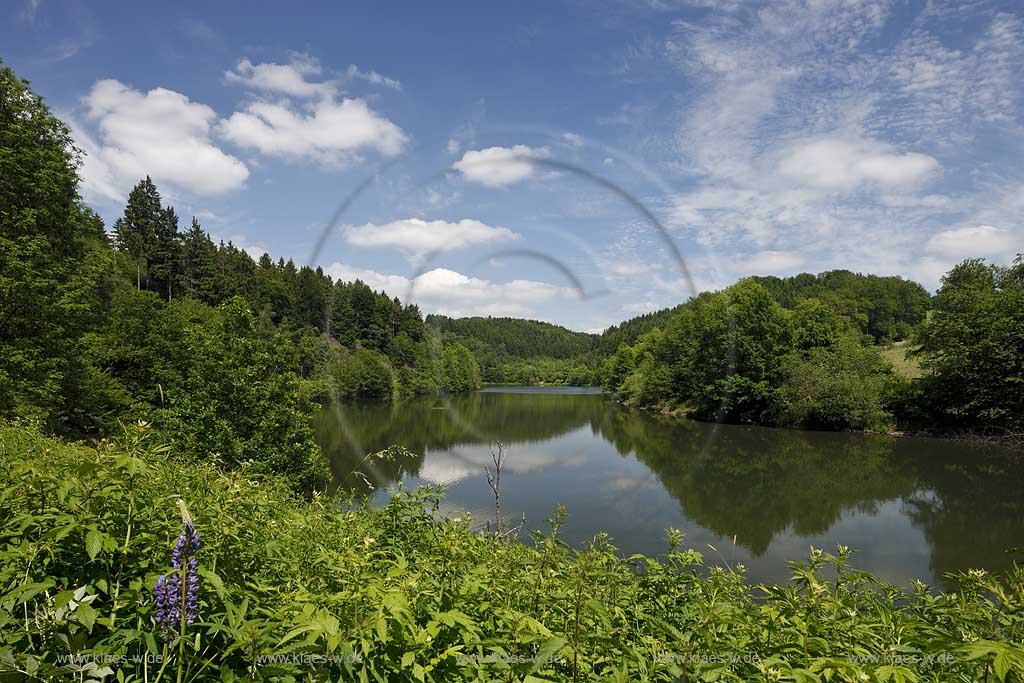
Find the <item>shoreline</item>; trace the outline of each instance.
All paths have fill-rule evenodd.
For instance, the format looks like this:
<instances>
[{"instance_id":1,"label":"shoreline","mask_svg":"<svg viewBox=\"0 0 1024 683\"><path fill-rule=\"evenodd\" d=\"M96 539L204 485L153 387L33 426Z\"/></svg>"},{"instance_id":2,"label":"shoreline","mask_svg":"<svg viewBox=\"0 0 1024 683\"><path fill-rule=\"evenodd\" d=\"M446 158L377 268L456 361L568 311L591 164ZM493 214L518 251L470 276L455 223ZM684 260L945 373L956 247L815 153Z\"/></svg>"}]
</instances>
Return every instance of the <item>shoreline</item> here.
<instances>
[{"instance_id":1,"label":"shoreline","mask_svg":"<svg viewBox=\"0 0 1024 683\"><path fill-rule=\"evenodd\" d=\"M737 426L752 426L769 429L778 429L803 432L819 432L861 434L899 438L918 437L967 442L979 445L990 445L1009 450L1018 450L1024 452L1024 435L1015 433L995 435L985 434L981 432L951 431L904 430L900 429L884 430L824 429L811 429L800 427L759 423L755 422L745 423L722 422L716 423ZM605 392L609 396L610 400L624 407L656 413L668 417L691 420L698 422L715 424L715 421L693 418L691 413L679 408L659 408L629 404L612 394Z\"/></svg>"}]
</instances>

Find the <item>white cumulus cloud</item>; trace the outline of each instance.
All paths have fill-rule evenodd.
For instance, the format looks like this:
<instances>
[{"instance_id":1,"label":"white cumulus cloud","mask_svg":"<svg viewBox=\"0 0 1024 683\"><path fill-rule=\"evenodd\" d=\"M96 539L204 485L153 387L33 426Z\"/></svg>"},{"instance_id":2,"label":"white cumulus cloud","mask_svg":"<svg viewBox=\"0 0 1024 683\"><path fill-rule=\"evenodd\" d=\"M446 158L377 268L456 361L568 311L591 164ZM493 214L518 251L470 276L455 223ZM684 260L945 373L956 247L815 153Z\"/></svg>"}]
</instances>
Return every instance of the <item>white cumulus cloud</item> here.
<instances>
[{"instance_id":1,"label":"white cumulus cloud","mask_svg":"<svg viewBox=\"0 0 1024 683\"><path fill-rule=\"evenodd\" d=\"M249 175L249 170L243 162L220 149L211 141L211 133L217 120L214 110L177 92L162 88L141 92L113 79L96 81L84 102L87 107L87 117L97 125L98 139L94 139L79 129L75 139L87 154L82 170L84 191L88 195L119 199L138 180L148 175L156 180L203 195L219 194L242 187Z\"/></svg>"},{"instance_id":2,"label":"white cumulus cloud","mask_svg":"<svg viewBox=\"0 0 1024 683\"><path fill-rule=\"evenodd\" d=\"M419 304L425 311L458 317L467 316L535 316L535 306L557 299L573 299L578 296L575 290L542 282L529 280L514 280L507 282L498 282L470 276L445 268L432 269L413 279L355 267L339 262L324 268L324 272L335 278L348 281L360 279L372 288L385 291L390 295Z\"/></svg>"},{"instance_id":3,"label":"white cumulus cloud","mask_svg":"<svg viewBox=\"0 0 1024 683\"><path fill-rule=\"evenodd\" d=\"M752 274L772 274L794 270L805 263L805 258L799 253L788 251L765 250L756 253L745 259L742 264L744 270Z\"/></svg>"},{"instance_id":4,"label":"white cumulus cloud","mask_svg":"<svg viewBox=\"0 0 1024 683\"><path fill-rule=\"evenodd\" d=\"M264 154L293 158L310 158L326 165L337 165L351 158L363 149L375 149L386 156L400 153L408 139L401 128L376 112L362 99L343 99L339 102L329 97L305 107L298 108L289 103L257 101L249 103L243 111L236 112L223 122L221 129L226 138L239 145L254 148Z\"/></svg>"},{"instance_id":5,"label":"white cumulus cloud","mask_svg":"<svg viewBox=\"0 0 1024 683\"><path fill-rule=\"evenodd\" d=\"M302 53L292 53L290 62L286 64L269 63L255 64L248 59L242 59L234 69L225 72L225 79L230 83L237 83L252 89L267 92L284 94L296 97L326 96L335 93L335 85L331 82L311 82L308 77L321 75L322 69L317 59Z\"/></svg>"},{"instance_id":6,"label":"white cumulus cloud","mask_svg":"<svg viewBox=\"0 0 1024 683\"><path fill-rule=\"evenodd\" d=\"M974 257L984 257L996 259L1001 262L1009 261L1013 255L1024 248L1024 243L1008 230L988 225L971 226L942 231L931 238L926 246L928 252L947 259L958 260Z\"/></svg>"},{"instance_id":7,"label":"white cumulus cloud","mask_svg":"<svg viewBox=\"0 0 1024 683\"><path fill-rule=\"evenodd\" d=\"M460 160L452 166L468 180L492 187L507 185L527 179L535 175L536 169L535 159L541 159L550 156L550 150L545 147L539 148L531 148L525 145L516 145L510 148L497 146L484 149L467 151Z\"/></svg>"},{"instance_id":8,"label":"white cumulus cloud","mask_svg":"<svg viewBox=\"0 0 1024 683\"><path fill-rule=\"evenodd\" d=\"M367 224L360 226L347 226L344 231L346 239L350 244L361 246L393 246L412 251L421 252L437 250L451 250L472 245L488 243L504 239L517 239L519 235L506 227L492 226L473 219L465 219L455 222L440 220L427 221L415 218L409 218L382 224Z\"/></svg>"},{"instance_id":9,"label":"white cumulus cloud","mask_svg":"<svg viewBox=\"0 0 1024 683\"><path fill-rule=\"evenodd\" d=\"M850 141L833 138L823 138L799 143L788 150L780 162L779 171L788 177L814 187L842 191L854 190L863 183L875 183L882 186L905 185L917 183L930 175L939 168L937 160L928 155L914 152L897 153L878 143L862 141Z\"/></svg>"}]
</instances>

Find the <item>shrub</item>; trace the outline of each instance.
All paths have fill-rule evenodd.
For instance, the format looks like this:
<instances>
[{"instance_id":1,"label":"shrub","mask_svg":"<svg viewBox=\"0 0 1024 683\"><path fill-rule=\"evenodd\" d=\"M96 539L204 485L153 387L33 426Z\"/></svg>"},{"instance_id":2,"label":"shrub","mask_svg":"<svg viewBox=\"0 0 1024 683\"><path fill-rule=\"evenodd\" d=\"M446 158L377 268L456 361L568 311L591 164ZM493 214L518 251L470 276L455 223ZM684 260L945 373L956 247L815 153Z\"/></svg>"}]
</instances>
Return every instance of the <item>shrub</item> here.
<instances>
[{"instance_id":1,"label":"shrub","mask_svg":"<svg viewBox=\"0 0 1024 683\"><path fill-rule=\"evenodd\" d=\"M865 347L858 344L856 339L846 336L833 346L812 348L805 354L792 354L784 365L782 384L776 396L776 408L781 424L830 429L884 429L891 426L892 416L885 408L889 385L896 381L891 369L875 347Z\"/></svg>"},{"instance_id":2,"label":"shrub","mask_svg":"<svg viewBox=\"0 0 1024 683\"><path fill-rule=\"evenodd\" d=\"M283 481L179 460L143 428L129 427L117 444L104 442L94 447L68 445L21 427L0 427L0 677L6 680L229 681L361 680L366 681L764 680L779 681L1020 681L1024 675L1024 571L1019 567L1002 580L977 570L961 576L959 591L938 595L920 583L908 592L851 568L851 552L841 547L834 555L814 550L807 563L794 563L789 585L749 586L741 569L703 568L701 554L680 548L681 534L672 531L664 557L621 556L603 535L577 552L558 539L563 513L552 516L550 534L534 533L530 545L469 532L468 519L439 519L440 488L400 491L384 509L345 499L298 499ZM197 619L172 646L159 637L155 585L172 571L172 548L182 533L182 518L172 495L181 495L199 534Z\"/></svg>"}]
</instances>

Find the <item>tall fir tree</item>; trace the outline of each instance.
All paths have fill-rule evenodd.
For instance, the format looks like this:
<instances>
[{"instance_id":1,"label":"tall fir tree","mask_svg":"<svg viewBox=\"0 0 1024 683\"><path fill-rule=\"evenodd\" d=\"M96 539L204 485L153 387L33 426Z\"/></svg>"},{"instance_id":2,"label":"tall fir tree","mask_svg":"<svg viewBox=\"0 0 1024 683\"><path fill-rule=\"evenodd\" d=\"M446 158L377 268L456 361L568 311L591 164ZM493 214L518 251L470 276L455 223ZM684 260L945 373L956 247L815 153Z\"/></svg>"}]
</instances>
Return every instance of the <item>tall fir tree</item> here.
<instances>
[{"instance_id":1,"label":"tall fir tree","mask_svg":"<svg viewBox=\"0 0 1024 683\"><path fill-rule=\"evenodd\" d=\"M150 282L148 262L152 252L155 236L161 232L160 224L164 220L160 195L151 178L148 176L131 190L123 216L114 223L115 243L118 249L128 254L134 259L136 266L136 288L142 290L143 275L148 289Z\"/></svg>"},{"instance_id":2,"label":"tall fir tree","mask_svg":"<svg viewBox=\"0 0 1024 683\"><path fill-rule=\"evenodd\" d=\"M178 230L178 217L173 207L169 206L161 210L160 219L157 223L150 249L150 271L153 288L169 301L173 299L173 290L177 285L180 278L182 250L181 236Z\"/></svg>"},{"instance_id":3,"label":"tall fir tree","mask_svg":"<svg viewBox=\"0 0 1024 683\"><path fill-rule=\"evenodd\" d=\"M327 330L327 299L326 284L321 270L319 274L307 266L300 268L297 278L298 300L297 323L315 327L321 332Z\"/></svg>"},{"instance_id":4,"label":"tall fir tree","mask_svg":"<svg viewBox=\"0 0 1024 683\"><path fill-rule=\"evenodd\" d=\"M203 230L194 216L191 227L181 238L181 269L180 286L189 294L195 298L208 304L218 303L216 295L217 261L217 247Z\"/></svg>"}]
</instances>

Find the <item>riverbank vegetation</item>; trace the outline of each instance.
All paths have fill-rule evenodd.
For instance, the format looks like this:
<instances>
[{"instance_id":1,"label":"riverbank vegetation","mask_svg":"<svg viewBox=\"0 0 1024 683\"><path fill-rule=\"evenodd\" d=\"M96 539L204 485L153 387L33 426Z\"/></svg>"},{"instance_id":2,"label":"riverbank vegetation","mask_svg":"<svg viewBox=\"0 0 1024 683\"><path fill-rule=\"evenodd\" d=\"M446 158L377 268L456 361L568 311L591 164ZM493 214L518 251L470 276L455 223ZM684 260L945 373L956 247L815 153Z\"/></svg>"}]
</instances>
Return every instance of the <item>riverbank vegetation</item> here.
<instances>
[{"instance_id":1,"label":"riverbank vegetation","mask_svg":"<svg viewBox=\"0 0 1024 683\"><path fill-rule=\"evenodd\" d=\"M1024 258L1019 253L1012 267L1000 267L975 259L965 261L946 274L936 298L933 313L928 323L921 328L919 349L915 353L927 374L919 386L926 413L952 426L967 429L986 428L1024 434Z\"/></svg>"},{"instance_id":2,"label":"riverbank vegetation","mask_svg":"<svg viewBox=\"0 0 1024 683\"><path fill-rule=\"evenodd\" d=\"M718 292L706 292L682 304L627 320L599 335L583 334L546 323L504 318L449 318L429 315L426 322L446 339L469 347L480 366L483 381L495 383L587 385L598 384L627 403L708 420L820 429L907 430L938 433L1019 434L1024 410L1024 322L1021 296L1024 267L1019 256L1009 267L968 260L947 273L935 298L916 282L839 270L785 277L751 277ZM970 349L985 349L984 362L973 364Z\"/></svg>"},{"instance_id":3,"label":"riverbank vegetation","mask_svg":"<svg viewBox=\"0 0 1024 683\"><path fill-rule=\"evenodd\" d=\"M775 293L752 277L720 292L701 294L683 306L664 328L654 328L632 346L621 346L604 367L605 384L631 402L640 405L682 410L701 419L793 425L824 428L885 428L890 417L885 410L884 397L895 389L898 379L871 344L867 316L859 317L862 326L819 298L790 299L790 309L781 305L788 281L780 280L774 284Z\"/></svg>"},{"instance_id":4,"label":"riverbank vegetation","mask_svg":"<svg viewBox=\"0 0 1024 683\"><path fill-rule=\"evenodd\" d=\"M543 680L1018 681L1024 673L1024 575L1018 567L1001 579L976 570L957 577L958 590L936 595L922 584L903 591L856 570L856 555L841 547L833 554L814 550L807 562L793 564L790 584L751 587L739 567L710 570L677 532L669 531L664 555L621 557L603 536L578 552L558 541L561 512L524 544L470 532L467 520L435 517L444 492L432 489L400 493L383 509L320 497L301 501L284 479L243 470L228 473L168 448L151 429L134 425L95 447L63 443L24 426L0 427L0 469L4 478L0 510L0 666L10 680L224 681L359 680L373 681ZM182 518L173 496L180 496L199 541L189 598L195 603L195 619L168 638L161 632L154 589L160 577L174 574L172 547L182 531Z\"/></svg>"},{"instance_id":5,"label":"riverbank vegetation","mask_svg":"<svg viewBox=\"0 0 1024 683\"><path fill-rule=\"evenodd\" d=\"M602 384L631 404L679 412L703 419L815 428L890 430L896 428L1021 432L1024 401L1024 265L1019 255L1012 266L1004 267L968 260L947 273L932 305L920 285L897 278L879 278L840 271L783 278L749 278L719 292L703 293L678 308L662 327L654 327L631 345L623 343L602 365ZM898 369L883 356L880 345L899 341L904 361Z\"/></svg>"}]
</instances>

